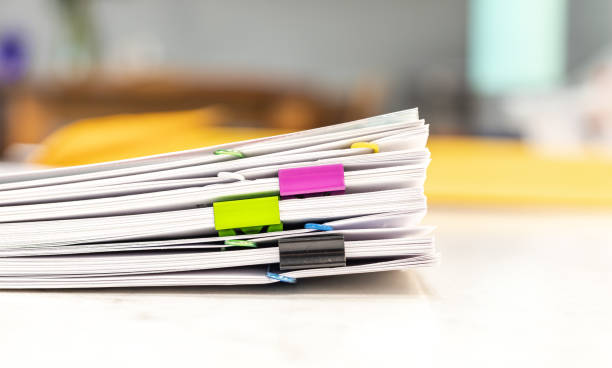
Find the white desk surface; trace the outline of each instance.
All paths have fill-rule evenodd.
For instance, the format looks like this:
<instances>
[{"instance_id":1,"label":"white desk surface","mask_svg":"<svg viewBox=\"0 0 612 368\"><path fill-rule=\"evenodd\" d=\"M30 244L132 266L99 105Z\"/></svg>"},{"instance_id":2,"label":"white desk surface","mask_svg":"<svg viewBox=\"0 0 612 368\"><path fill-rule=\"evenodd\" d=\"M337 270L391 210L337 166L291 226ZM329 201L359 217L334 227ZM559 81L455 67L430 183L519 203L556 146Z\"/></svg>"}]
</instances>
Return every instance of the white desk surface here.
<instances>
[{"instance_id":1,"label":"white desk surface","mask_svg":"<svg viewBox=\"0 0 612 368\"><path fill-rule=\"evenodd\" d=\"M295 285L282 284L252 287L203 287L76 291L0 291L0 362L1 367L62 365L83 367L102 366L206 366L233 365L274 367L323 366L407 366L549 367L612 367L612 212L521 210L477 210L433 208L425 222L438 225L437 243L443 257L441 265L432 269L320 279L301 280Z\"/></svg>"}]
</instances>

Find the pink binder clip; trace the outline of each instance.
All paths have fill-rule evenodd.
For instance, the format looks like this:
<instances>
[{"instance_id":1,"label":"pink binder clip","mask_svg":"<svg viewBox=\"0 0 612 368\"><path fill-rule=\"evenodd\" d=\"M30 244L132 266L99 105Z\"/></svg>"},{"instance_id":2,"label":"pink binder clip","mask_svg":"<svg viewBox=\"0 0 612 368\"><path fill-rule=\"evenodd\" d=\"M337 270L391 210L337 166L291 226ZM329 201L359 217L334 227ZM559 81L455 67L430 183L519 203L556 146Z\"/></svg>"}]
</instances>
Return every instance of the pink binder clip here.
<instances>
[{"instance_id":1,"label":"pink binder clip","mask_svg":"<svg viewBox=\"0 0 612 368\"><path fill-rule=\"evenodd\" d=\"M306 167L283 169L279 170L278 175L281 196L287 196L304 194L343 191L345 190L344 171L342 164L327 165Z\"/></svg>"}]
</instances>

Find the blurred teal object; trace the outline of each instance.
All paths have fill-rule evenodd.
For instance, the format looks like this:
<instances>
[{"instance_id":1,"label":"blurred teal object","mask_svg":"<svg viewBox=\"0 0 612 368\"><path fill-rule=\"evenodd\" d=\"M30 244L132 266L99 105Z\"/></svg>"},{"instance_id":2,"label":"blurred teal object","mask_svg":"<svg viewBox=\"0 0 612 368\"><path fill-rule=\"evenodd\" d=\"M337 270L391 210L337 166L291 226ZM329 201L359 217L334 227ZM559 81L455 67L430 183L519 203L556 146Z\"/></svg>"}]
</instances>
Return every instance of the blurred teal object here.
<instances>
[{"instance_id":1,"label":"blurred teal object","mask_svg":"<svg viewBox=\"0 0 612 368\"><path fill-rule=\"evenodd\" d=\"M567 0L471 0L469 11L469 44L468 77L472 91L484 95L496 95L519 90L541 90L557 86L565 80L566 52Z\"/></svg>"}]
</instances>

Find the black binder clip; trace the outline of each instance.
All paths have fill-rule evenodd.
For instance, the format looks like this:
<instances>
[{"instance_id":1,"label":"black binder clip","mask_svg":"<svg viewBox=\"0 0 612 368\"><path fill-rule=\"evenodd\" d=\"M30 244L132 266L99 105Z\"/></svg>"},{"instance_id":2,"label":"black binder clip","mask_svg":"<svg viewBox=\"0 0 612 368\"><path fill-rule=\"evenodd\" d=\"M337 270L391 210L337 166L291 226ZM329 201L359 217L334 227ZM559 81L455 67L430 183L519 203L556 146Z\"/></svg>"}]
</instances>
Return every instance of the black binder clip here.
<instances>
[{"instance_id":1,"label":"black binder clip","mask_svg":"<svg viewBox=\"0 0 612 368\"><path fill-rule=\"evenodd\" d=\"M279 265L281 271L290 270L294 270L320 268L337 267L346 266L344 239L343 234L327 234L323 235L318 235L298 237L284 238L278 240L279 256L280 260Z\"/></svg>"}]
</instances>

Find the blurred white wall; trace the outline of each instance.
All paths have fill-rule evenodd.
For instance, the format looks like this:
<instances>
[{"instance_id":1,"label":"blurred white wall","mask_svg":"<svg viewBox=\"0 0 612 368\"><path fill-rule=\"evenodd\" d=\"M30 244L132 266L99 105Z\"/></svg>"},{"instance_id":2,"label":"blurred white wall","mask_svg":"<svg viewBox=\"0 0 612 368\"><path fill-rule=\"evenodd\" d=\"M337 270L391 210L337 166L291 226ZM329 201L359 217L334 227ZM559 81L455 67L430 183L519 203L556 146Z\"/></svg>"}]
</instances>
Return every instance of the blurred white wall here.
<instances>
[{"instance_id":1,"label":"blurred white wall","mask_svg":"<svg viewBox=\"0 0 612 368\"><path fill-rule=\"evenodd\" d=\"M569 7L568 11L569 15L568 24L568 69L570 73L574 72L581 69L587 64L591 63L593 59L602 53L602 48L612 49L612 0L570 0L568 3Z\"/></svg>"},{"instance_id":2,"label":"blurred white wall","mask_svg":"<svg viewBox=\"0 0 612 368\"><path fill-rule=\"evenodd\" d=\"M446 75L461 82L465 76L467 0L398 0L376 1L358 0L310 1L288 0L269 1L231 0L224 1L186 0L91 0L95 27L99 34L103 67L108 70L154 66L203 70L223 69L301 77L328 88L348 89L364 77L378 79L389 86L390 98L387 103L389 109L405 107L410 101L411 93L422 85L424 76ZM0 30L21 28L31 42L33 72L38 75L60 74L71 67L66 58L66 31L54 0L1 0L0 5ZM612 0L569 0L568 70L572 70L592 58L603 45L612 43Z\"/></svg>"},{"instance_id":3,"label":"blurred white wall","mask_svg":"<svg viewBox=\"0 0 612 368\"><path fill-rule=\"evenodd\" d=\"M463 75L464 63L466 7L464 0L418 1L356 1L352 0L268 1L230 0L224 1L109 0L91 2L96 28L101 36L103 62L106 69L136 67L139 63L193 69L217 69L267 73L302 77L331 88L351 87L362 78L378 79L388 84L394 97L388 104L403 106L403 99L408 90L405 86L414 74L432 65ZM61 72L63 60L61 54L65 37L58 14L50 0L3 0L0 4L0 30L13 26L22 27L33 42L33 68L39 75Z\"/></svg>"}]
</instances>

